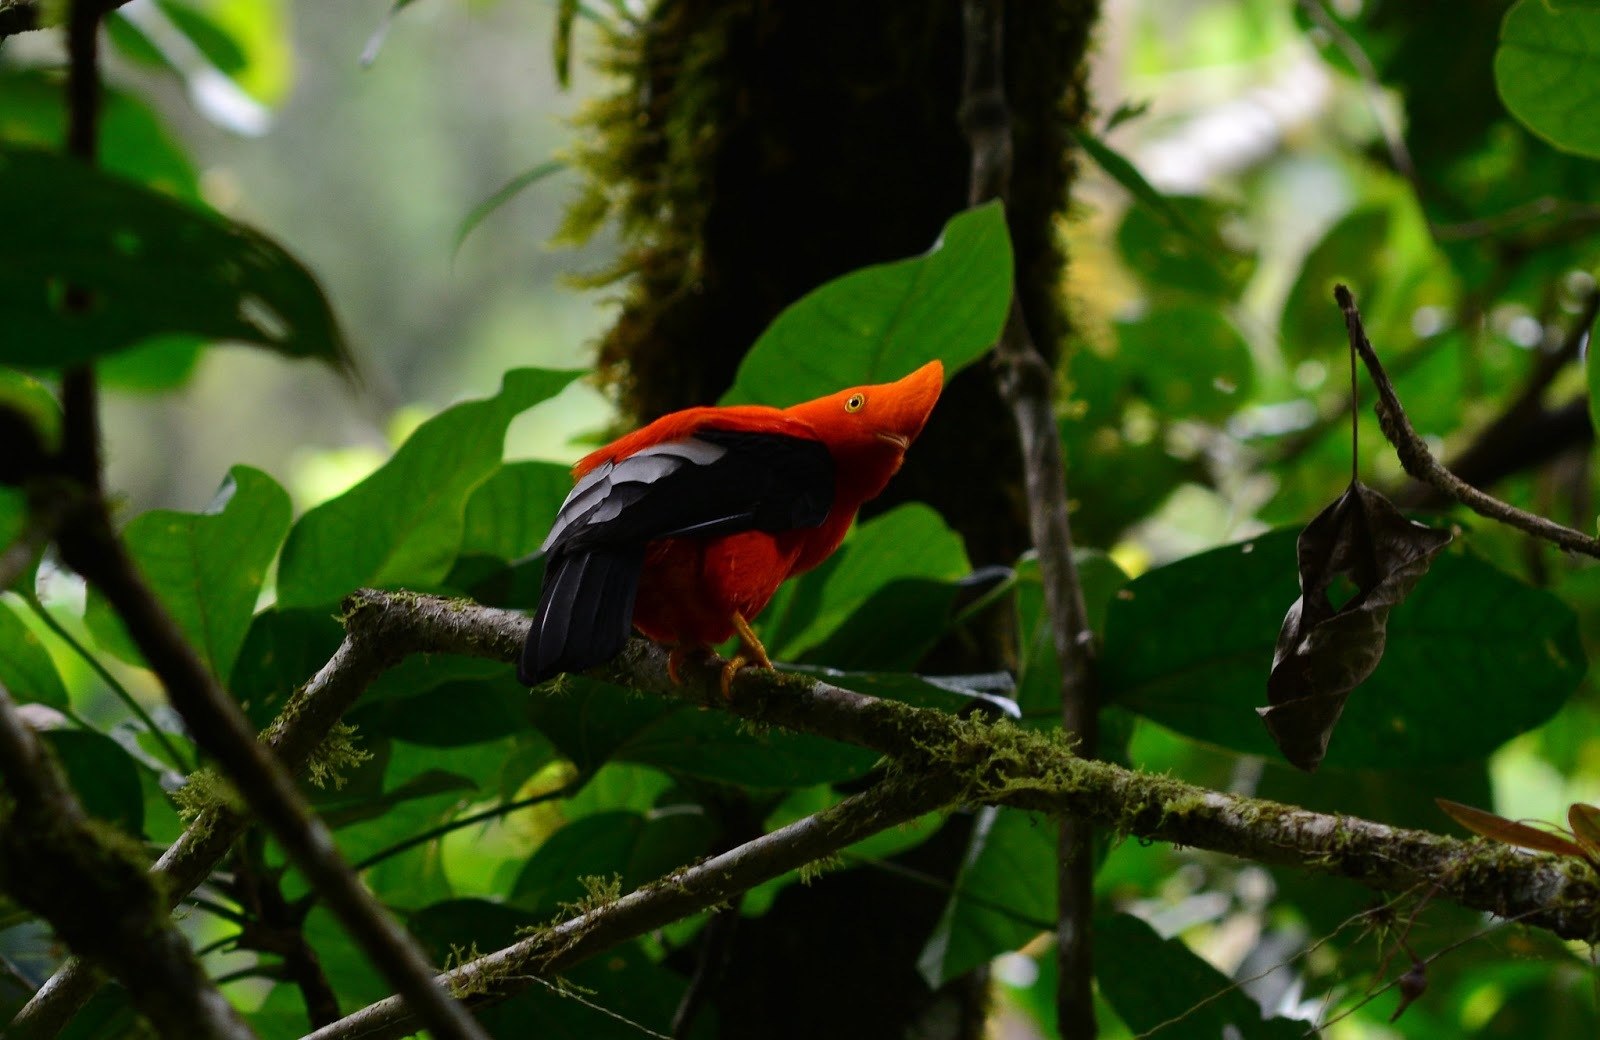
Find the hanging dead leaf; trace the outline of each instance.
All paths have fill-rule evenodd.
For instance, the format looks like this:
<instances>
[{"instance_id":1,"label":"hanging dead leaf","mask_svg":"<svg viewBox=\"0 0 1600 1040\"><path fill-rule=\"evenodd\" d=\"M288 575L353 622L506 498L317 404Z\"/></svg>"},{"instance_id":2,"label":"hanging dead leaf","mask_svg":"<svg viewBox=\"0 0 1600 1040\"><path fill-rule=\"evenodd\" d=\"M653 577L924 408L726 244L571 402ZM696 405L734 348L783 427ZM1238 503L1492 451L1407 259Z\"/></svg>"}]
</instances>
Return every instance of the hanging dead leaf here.
<instances>
[{"instance_id":1,"label":"hanging dead leaf","mask_svg":"<svg viewBox=\"0 0 1600 1040\"><path fill-rule=\"evenodd\" d=\"M1268 685L1269 706L1257 710L1287 761L1307 771L1315 770L1325 755L1331 733L1352 690L1372 674L1384 654L1387 618L1427 571L1434 557L1451 541L1451 533L1407 520L1382 494L1354 480L1344 494L1309 523L1297 542L1301 597L1290 607L1280 632ZM1352 594L1340 605L1329 594L1336 583L1348 584Z\"/></svg>"},{"instance_id":2,"label":"hanging dead leaf","mask_svg":"<svg viewBox=\"0 0 1600 1040\"><path fill-rule=\"evenodd\" d=\"M1568 819L1570 828L1576 841L1582 848L1589 861L1600 871L1600 808L1584 803L1575 803L1569 807Z\"/></svg>"},{"instance_id":3,"label":"hanging dead leaf","mask_svg":"<svg viewBox=\"0 0 1600 1040\"><path fill-rule=\"evenodd\" d=\"M1443 798L1435 798L1438 807L1466 829L1485 838L1526 849L1585 859L1590 859L1582 845L1565 837L1482 810Z\"/></svg>"}]
</instances>

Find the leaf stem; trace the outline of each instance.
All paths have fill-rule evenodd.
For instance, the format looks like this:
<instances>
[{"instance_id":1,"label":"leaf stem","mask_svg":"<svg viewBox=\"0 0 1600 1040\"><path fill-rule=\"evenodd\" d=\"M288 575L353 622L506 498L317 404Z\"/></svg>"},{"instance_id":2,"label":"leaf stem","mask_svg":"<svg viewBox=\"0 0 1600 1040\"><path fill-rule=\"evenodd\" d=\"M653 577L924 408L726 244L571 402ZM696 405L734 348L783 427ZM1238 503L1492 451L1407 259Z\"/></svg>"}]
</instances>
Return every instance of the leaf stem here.
<instances>
[{"instance_id":1,"label":"leaf stem","mask_svg":"<svg viewBox=\"0 0 1600 1040\"><path fill-rule=\"evenodd\" d=\"M153 718L131 693L90 651L50 614L33 590L18 590L32 612L51 632L69 646L74 653L82 659L140 721L160 745L170 765L181 774L186 775L196 770L197 765L188 762L166 734L157 725ZM75 717L69 711L68 718Z\"/></svg>"}]
</instances>

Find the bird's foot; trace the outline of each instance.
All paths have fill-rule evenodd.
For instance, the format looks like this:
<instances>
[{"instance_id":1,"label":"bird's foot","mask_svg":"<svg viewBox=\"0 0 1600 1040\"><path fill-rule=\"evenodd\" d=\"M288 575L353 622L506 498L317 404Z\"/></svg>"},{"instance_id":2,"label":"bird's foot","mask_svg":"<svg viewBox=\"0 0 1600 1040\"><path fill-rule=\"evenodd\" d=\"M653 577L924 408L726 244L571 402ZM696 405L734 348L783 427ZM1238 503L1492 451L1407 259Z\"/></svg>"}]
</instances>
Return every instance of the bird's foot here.
<instances>
[{"instance_id":1,"label":"bird's foot","mask_svg":"<svg viewBox=\"0 0 1600 1040\"><path fill-rule=\"evenodd\" d=\"M738 670L752 663L740 654L725 662L721 672L720 681L720 689L724 700L731 701L732 697L731 684Z\"/></svg>"},{"instance_id":2,"label":"bird's foot","mask_svg":"<svg viewBox=\"0 0 1600 1040\"><path fill-rule=\"evenodd\" d=\"M707 656L708 652L705 648L687 645L678 645L670 648L667 663L667 670L670 678L674 685L683 685L685 681L682 670L685 664L694 659L702 659Z\"/></svg>"}]
</instances>

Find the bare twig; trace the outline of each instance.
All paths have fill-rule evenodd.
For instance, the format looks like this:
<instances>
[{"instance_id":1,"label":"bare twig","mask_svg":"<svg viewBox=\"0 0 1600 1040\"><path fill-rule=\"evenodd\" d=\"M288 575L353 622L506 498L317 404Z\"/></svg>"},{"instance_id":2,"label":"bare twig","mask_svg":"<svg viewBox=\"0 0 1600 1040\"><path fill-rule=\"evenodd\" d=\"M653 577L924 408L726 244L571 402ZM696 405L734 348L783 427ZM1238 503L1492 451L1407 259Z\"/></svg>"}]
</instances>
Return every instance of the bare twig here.
<instances>
[{"instance_id":1,"label":"bare twig","mask_svg":"<svg viewBox=\"0 0 1600 1040\"><path fill-rule=\"evenodd\" d=\"M1477 513L1572 551L1600 558L1600 540L1542 517L1514 507L1467 484L1439 462L1412 426L1366 334L1355 302L1347 287L1340 285L1335 288L1335 299L1344 314L1351 344L1361 357L1379 393L1377 412L1382 430L1395 449L1406 472Z\"/></svg>"},{"instance_id":2,"label":"bare twig","mask_svg":"<svg viewBox=\"0 0 1600 1040\"><path fill-rule=\"evenodd\" d=\"M1015 293L996 351L1000 394L1010 407L1018 429L1029 508L1030 533L1035 547L1054 646L1061 671L1061 725L1076 740L1079 755L1094 756L1097 744L1098 696L1094 673L1094 645L1073 556L1064 465L1054 411L1054 372L1034 343L1019 295ZM961 117L973 154L969 199L974 204L1009 195L1013 154L1012 131L1004 84L1004 0L966 0L963 7L966 54ZM1063 1036L1091 1038L1097 1034L1093 1004L1092 940L1094 855L1092 830L1084 820L1068 816L1060 821L1058 883L1058 955L1057 1028Z\"/></svg>"},{"instance_id":3,"label":"bare twig","mask_svg":"<svg viewBox=\"0 0 1600 1040\"><path fill-rule=\"evenodd\" d=\"M0 774L9 805L0 832L0 883L19 902L51 923L57 935L123 982L137 1008L166 1036L243 1039L254 1035L207 977L182 934L173 923L130 841L126 848L93 826L57 766L19 714L9 694L0 687Z\"/></svg>"}]
</instances>

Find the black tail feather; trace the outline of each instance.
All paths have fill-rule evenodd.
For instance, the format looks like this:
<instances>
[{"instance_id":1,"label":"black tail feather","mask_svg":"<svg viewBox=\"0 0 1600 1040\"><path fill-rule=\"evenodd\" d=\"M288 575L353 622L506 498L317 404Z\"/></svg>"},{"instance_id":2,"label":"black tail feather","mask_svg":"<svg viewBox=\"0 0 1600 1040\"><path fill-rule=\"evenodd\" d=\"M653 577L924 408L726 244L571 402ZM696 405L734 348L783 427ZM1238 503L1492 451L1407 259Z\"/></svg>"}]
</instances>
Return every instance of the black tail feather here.
<instances>
[{"instance_id":1,"label":"black tail feather","mask_svg":"<svg viewBox=\"0 0 1600 1040\"><path fill-rule=\"evenodd\" d=\"M629 636L644 554L642 547L626 548L599 548L569 553L558 552L549 559L540 600L518 666L518 680L526 685L536 685L562 672L581 671L608 660L620 652Z\"/></svg>"}]
</instances>

